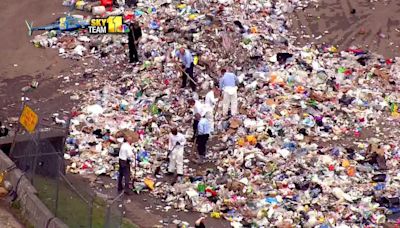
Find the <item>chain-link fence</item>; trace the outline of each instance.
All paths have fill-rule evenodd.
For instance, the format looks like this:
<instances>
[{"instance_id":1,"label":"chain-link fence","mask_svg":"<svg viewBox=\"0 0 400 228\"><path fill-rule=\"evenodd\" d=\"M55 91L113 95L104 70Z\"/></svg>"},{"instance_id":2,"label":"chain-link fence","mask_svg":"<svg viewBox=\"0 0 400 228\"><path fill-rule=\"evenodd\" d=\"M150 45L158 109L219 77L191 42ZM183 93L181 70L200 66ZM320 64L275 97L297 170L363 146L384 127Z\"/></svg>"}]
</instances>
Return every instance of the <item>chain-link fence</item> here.
<instances>
[{"instance_id":1,"label":"chain-link fence","mask_svg":"<svg viewBox=\"0 0 400 228\"><path fill-rule=\"evenodd\" d=\"M67 128L54 128L42 127L39 125L36 129L36 133L30 135L24 134L14 138L21 138L11 146L10 156L31 182L38 192L38 196L55 216L59 218L70 227L78 228L81 227L100 227L112 228L121 227L123 216L123 194L118 195L112 200L107 200L101 199L93 195L87 188L88 186L78 186L65 174L64 146L67 135Z\"/></svg>"},{"instance_id":2,"label":"chain-link fence","mask_svg":"<svg viewBox=\"0 0 400 228\"><path fill-rule=\"evenodd\" d=\"M105 226L108 227L119 227L120 224L122 224L123 212L123 193L122 193L119 195L114 199L108 202L107 206L107 210L106 215L107 215L105 219Z\"/></svg>"}]
</instances>

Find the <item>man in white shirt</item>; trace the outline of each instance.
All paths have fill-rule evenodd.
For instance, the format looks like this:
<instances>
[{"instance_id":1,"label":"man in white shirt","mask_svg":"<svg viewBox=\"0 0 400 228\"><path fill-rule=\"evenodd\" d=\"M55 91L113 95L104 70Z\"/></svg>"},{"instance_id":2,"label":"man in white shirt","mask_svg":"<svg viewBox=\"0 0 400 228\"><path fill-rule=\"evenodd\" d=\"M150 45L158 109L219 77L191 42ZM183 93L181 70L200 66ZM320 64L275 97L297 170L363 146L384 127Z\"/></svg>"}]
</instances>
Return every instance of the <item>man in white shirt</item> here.
<instances>
[{"instance_id":1,"label":"man in white shirt","mask_svg":"<svg viewBox=\"0 0 400 228\"><path fill-rule=\"evenodd\" d=\"M215 107L218 101L219 93L219 89L215 87L207 93L205 99L205 106L207 110L205 117L207 118L211 126L211 132L214 132L214 113Z\"/></svg>"},{"instance_id":2,"label":"man in white shirt","mask_svg":"<svg viewBox=\"0 0 400 228\"><path fill-rule=\"evenodd\" d=\"M131 193L129 188L130 178L131 173L130 172L130 161L134 158L133 149L131 145L133 141L133 137L127 136L124 143L121 146L119 153L119 165L118 186L118 192L121 192L123 189L125 193L129 195ZM123 177L125 183L123 188L122 181Z\"/></svg>"},{"instance_id":3,"label":"man in white shirt","mask_svg":"<svg viewBox=\"0 0 400 228\"><path fill-rule=\"evenodd\" d=\"M169 137L169 143L168 148L170 152L169 156L168 173L169 174L171 175L175 173L175 170L178 177L180 179L183 175L183 165L184 151L184 147L186 142L186 138L185 137L182 133L178 133L178 132L177 128L173 128Z\"/></svg>"},{"instance_id":4,"label":"man in white shirt","mask_svg":"<svg viewBox=\"0 0 400 228\"><path fill-rule=\"evenodd\" d=\"M201 101L197 100L189 99L188 102L189 106L193 108L193 115L199 114L202 117L204 117L206 113L207 110L205 106ZM197 134L198 119L197 121L195 117L194 119L193 124L193 137L192 139L194 140Z\"/></svg>"}]
</instances>

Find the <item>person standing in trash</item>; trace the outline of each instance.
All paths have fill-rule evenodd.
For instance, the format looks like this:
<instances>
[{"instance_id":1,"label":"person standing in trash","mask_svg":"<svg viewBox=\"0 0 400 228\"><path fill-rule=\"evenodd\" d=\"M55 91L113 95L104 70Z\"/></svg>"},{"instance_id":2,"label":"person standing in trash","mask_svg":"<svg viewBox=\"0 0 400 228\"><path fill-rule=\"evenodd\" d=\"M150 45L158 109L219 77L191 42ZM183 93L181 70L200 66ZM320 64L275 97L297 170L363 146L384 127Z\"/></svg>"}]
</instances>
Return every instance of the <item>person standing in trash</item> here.
<instances>
[{"instance_id":1,"label":"person standing in trash","mask_svg":"<svg viewBox=\"0 0 400 228\"><path fill-rule=\"evenodd\" d=\"M196 120L198 121L198 125L197 144L198 155L199 157L198 163L204 163L206 156L207 146L207 142L209 138L209 136L211 132L211 127L209 121L198 113L195 116Z\"/></svg>"},{"instance_id":2,"label":"person standing in trash","mask_svg":"<svg viewBox=\"0 0 400 228\"><path fill-rule=\"evenodd\" d=\"M142 31L140 26L137 21L129 25L128 40L129 51L129 55L130 63L138 62L139 60L138 50L138 46L140 39L142 36Z\"/></svg>"},{"instance_id":3,"label":"person standing in trash","mask_svg":"<svg viewBox=\"0 0 400 228\"><path fill-rule=\"evenodd\" d=\"M202 117L205 116L206 112L206 110L205 105L198 100L190 99L188 101L189 107L193 108L193 111L194 119L192 127L193 127L193 135L192 140L194 140L196 138L198 129L198 123L199 123L197 119L195 118L196 114L198 114Z\"/></svg>"},{"instance_id":4,"label":"person standing in trash","mask_svg":"<svg viewBox=\"0 0 400 228\"><path fill-rule=\"evenodd\" d=\"M237 114L238 106L237 98L238 82L237 76L234 73L228 72L224 69L222 69L221 72L223 76L222 77L219 82L219 86L222 91L223 95L223 116L227 116L228 115L229 105L230 107L230 112L233 117Z\"/></svg>"},{"instance_id":5,"label":"person standing in trash","mask_svg":"<svg viewBox=\"0 0 400 228\"><path fill-rule=\"evenodd\" d=\"M121 146L119 153L119 166L118 187L118 192L120 192L124 190L125 194L129 194L131 193L129 188L131 172L130 171L130 161L136 158L134 158L133 149L131 145L133 143L133 139L131 136L127 136L124 143ZM124 177L124 186L123 188L122 180Z\"/></svg>"},{"instance_id":6,"label":"person standing in trash","mask_svg":"<svg viewBox=\"0 0 400 228\"><path fill-rule=\"evenodd\" d=\"M214 110L218 100L219 94L219 89L215 87L207 93L205 97L205 106L207 110L206 117L209 121L211 126L211 132L215 131L214 130Z\"/></svg>"},{"instance_id":7,"label":"person standing in trash","mask_svg":"<svg viewBox=\"0 0 400 228\"><path fill-rule=\"evenodd\" d=\"M176 171L178 181L182 178L183 174L183 166L184 148L186 141L185 137L182 133L178 132L177 128L173 128L169 137L169 143L168 148L170 152L169 155L168 173L169 175L173 175Z\"/></svg>"},{"instance_id":8,"label":"person standing in trash","mask_svg":"<svg viewBox=\"0 0 400 228\"><path fill-rule=\"evenodd\" d=\"M196 89L196 85L194 81L195 81L194 74L194 66L192 53L188 50L184 48L180 48L177 52L176 50L176 57L179 58L182 64L182 67L185 71L186 72L182 72L182 83L181 88L185 88L188 80L189 80L189 83L192 89L192 91L195 91ZM191 78L190 80L188 77L188 76Z\"/></svg>"}]
</instances>

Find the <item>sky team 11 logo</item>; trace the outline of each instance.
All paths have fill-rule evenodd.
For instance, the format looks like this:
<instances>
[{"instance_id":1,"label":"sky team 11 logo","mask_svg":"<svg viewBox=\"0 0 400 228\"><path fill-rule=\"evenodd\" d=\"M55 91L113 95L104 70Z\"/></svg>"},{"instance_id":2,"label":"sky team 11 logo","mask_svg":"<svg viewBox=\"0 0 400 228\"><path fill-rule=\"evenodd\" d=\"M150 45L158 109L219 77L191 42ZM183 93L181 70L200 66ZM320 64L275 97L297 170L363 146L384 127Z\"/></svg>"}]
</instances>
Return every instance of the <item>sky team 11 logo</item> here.
<instances>
[{"instance_id":1,"label":"sky team 11 logo","mask_svg":"<svg viewBox=\"0 0 400 228\"><path fill-rule=\"evenodd\" d=\"M123 16L110 16L106 18L101 18L91 19L88 27L89 33L94 34L103 34L112 33L116 34L121 33L125 33L129 32L129 28L128 25L124 24L123 21Z\"/></svg>"}]
</instances>

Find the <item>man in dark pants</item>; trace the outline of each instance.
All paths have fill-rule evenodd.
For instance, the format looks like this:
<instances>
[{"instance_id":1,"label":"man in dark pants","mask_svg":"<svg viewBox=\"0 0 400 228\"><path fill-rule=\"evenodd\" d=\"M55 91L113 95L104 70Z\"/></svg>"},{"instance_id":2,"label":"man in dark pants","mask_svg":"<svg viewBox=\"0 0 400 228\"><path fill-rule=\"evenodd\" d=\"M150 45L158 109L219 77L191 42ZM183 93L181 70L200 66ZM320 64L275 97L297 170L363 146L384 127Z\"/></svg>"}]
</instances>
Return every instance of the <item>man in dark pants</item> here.
<instances>
[{"instance_id":1,"label":"man in dark pants","mask_svg":"<svg viewBox=\"0 0 400 228\"><path fill-rule=\"evenodd\" d=\"M194 140L196 138L198 131L198 126L199 120L196 119L196 114L199 114L201 118L202 117L205 116L206 111L205 106L203 103L197 100L189 99L188 101L189 107L193 108L193 111L194 119L192 127L193 127L193 136L192 140Z\"/></svg>"},{"instance_id":2,"label":"man in dark pants","mask_svg":"<svg viewBox=\"0 0 400 228\"><path fill-rule=\"evenodd\" d=\"M207 143L209 136L211 132L211 126L208 120L200 115L201 114L196 114L195 117L198 122L199 120L197 130L198 131L197 138L197 147L199 158L198 164L199 163L204 163L206 157Z\"/></svg>"},{"instance_id":3,"label":"man in dark pants","mask_svg":"<svg viewBox=\"0 0 400 228\"><path fill-rule=\"evenodd\" d=\"M182 68L185 69L185 74L183 71L182 74L182 83L181 88L185 88L188 80L191 87L192 91L195 91L196 89L196 85L194 81L195 81L194 74L194 66L192 53L188 50L183 48L180 48L176 53L176 57L179 58L182 64ZM191 79L187 79L189 75Z\"/></svg>"},{"instance_id":4,"label":"man in dark pants","mask_svg":"<svg viewBox=\"0 0 400 228\"><path fill-rule=\"evenodd\" d=\"M123 189L126 195L127 194L129 195L131 193L129 188L130 178L130 160L135 158L134 157L133 152L133 148L131 147L132 141L133 143L132 137L128 136L127 138L126 136L126 141L122 144L119 153L119 166L118 187L118 192L121 192ZM124 179L124 186L123 188L122 181L123 177Z\"/></svg>"},{"instance_id":5,"label":"man in dark pants","mask_svg":"<svg viewBox=\"0 0 400 228\"><path fill-rule=\"evenodd\" d=\"M198 131L198 125L199 121L195 119L194 120L192 125L193 131L193 135L192 140L194 140L197 135Z\"/></svg>"},{"instance_id":6,"label":"man in dark pants","mask_svg":"<svg viewBox=\"0 0 400 228\"><path fill-rule=\"evenodd\" d=\"M139 60L138 52L137 50L140 38L142 37L142 32L141 28L138 23L139 22L133 22L135 23L131 24L129 28L130 30L128 34L128 38L129 52L130 63L138 62Z\"/></svg>"}]
</instances>

